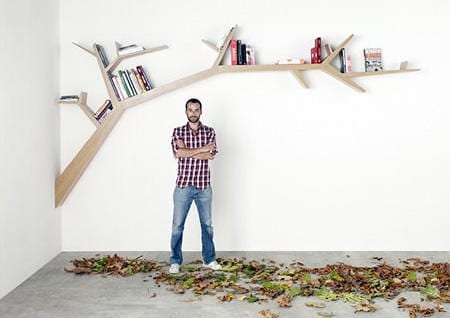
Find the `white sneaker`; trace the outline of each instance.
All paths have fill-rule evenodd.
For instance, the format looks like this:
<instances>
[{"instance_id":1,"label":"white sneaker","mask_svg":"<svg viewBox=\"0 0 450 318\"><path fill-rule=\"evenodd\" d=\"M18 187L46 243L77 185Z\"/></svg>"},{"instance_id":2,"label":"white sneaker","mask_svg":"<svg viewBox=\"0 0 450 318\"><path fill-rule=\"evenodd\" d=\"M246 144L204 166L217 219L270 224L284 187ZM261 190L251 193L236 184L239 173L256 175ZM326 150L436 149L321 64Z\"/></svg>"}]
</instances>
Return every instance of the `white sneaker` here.
<instances>
[{"instance_id":1,"label":"white sneaker","mask_svg":"<svg viewBox=\"0 0 450 318\"><path fill-rule=\"evenodd\" d=\"M171 265L169 269L169 273L172 274L178 274L180 270L180 265L176 263L175 263L171 264Z\"/></svg>"},{"instance_id":2,"label":"white sneaker","mask_svg":"<svg viewBox=\"0 0 450 318\"><path fill-rule=\"evenodd\" d=\"M204 267L209 268L213 270L218 270L222 269L222 266L216 261L214 261L208 264L203 264Z\"/></svg>"}]
</instances>

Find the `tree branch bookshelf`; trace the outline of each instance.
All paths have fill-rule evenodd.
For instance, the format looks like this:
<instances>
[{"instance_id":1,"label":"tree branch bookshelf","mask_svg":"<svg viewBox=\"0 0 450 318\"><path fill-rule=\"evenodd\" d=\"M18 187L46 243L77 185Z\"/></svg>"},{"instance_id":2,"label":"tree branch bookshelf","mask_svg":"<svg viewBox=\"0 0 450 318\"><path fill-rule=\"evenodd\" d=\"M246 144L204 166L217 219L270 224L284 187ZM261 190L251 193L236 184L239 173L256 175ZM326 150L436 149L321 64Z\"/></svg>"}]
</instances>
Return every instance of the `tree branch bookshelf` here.
<instances>
[{"instance_id":1,"label":"tree branch bookshelf","mask_svg":"<svg viewBox=\"0 0 450 318\"><path fill-rule=\"evenodd\" d=\"M122 55L117 54L120 44L116 42L116 58L105 68L94 43L92 50L75 43L72 43L96 58L103 79L113 106L112 111L102 124L97 121L92 110L87 104L87 93L82 91L78 102L69 102L79 106L96 127L95 131L60 175L56 178L55 187L55 207L60 206L65 200L116 124L128 108L139 105L157 97L220 73L272 71L290 71L302 87L310 88L303 75L304 71L321 71L359 92L365 92L365 89L353 81L354 77L370 76L419 71L419 69L407 69L407 62L402 62L398 70L386 70L375 72L362 72L342 73L330 64L338 55L340 50L352 39L353 33L341 43L319 64L278 64L256 65L223 65L222 63L227 50L237 30L237 24L228 33L222 47L218 48L212 43L206 40L202 40L206 45L216 51L218 55L211 67L207 69L163 85L129 98L119 101L116 96L109 78L109 74L114 71L123 60L145 54L167 49L167 45L160 46Z\"/></svg>"}]
</instances>

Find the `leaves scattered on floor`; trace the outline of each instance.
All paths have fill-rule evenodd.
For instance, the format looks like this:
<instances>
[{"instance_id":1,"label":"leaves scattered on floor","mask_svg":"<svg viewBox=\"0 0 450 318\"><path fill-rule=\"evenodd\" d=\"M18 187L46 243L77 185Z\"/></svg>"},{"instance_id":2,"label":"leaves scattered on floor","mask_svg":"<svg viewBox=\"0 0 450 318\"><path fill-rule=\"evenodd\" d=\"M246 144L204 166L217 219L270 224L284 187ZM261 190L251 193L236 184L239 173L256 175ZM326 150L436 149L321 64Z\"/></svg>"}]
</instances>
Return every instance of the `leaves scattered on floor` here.
<instances>
[{"instance_id":1,"label":"leaves scattered on floor","mask_svg":"<svg viewBox=\"0 0 450 318\"><path fill-rule=\"evenodd\" d=\"M229 258L217 259L222 266L222 271L214 271L201 267L202 261L198 260L182 266L179 274L169 274L167 271L168 263L144 259L140 256L132 259L124 258L116 254L72 260L73 269L63 268L67 272L78 274L92 274L129 276L139 272L152 273L153 279L158 286L165 283L167 290L177 294L183 294L188 290L197 296L184 301L199 301L201 295L215 295L220 302L245 301L252 303L263 303L274 299L281 308L291 307L296 296L315 296L326 302L341 300L350 304L355 308L355 312L371 312L378 309L373 300L379 297L386 300L395 299L401 292L410 291L420 292L425 301L432 302L431 307L421 304L409 304L404 297L397 298L398 309L408 310L411 318L429 316L436 312L445 312L443 303L450 303L450 263L433 263L417 258L412 258L400 261L403 267L396 267L383 262L371 267L361 267L348 265L341 263L312 268L305 267L303 263L295 261L288 265L278 263L272 260L249 261L245 258ZM306 302L306 306L314 308L325 308L325 303ZM278 317L279 314L271 313L268 309L258 312L265 317ZM326 312L316 312L320 316L329 317ZM381 262L383 258L373 257L376 261Z\"/></svg>"}]
</instances>

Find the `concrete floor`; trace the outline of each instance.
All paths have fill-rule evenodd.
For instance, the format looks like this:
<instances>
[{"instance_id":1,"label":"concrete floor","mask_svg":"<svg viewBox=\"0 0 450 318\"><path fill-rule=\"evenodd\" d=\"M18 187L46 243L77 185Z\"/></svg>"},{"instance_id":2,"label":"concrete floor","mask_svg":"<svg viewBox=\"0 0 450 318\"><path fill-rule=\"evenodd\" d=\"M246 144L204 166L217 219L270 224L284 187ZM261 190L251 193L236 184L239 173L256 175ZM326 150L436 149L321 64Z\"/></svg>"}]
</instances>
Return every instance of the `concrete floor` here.
<instances>
[{"instance_id":1,"label":"concrete floor","mask_svg":"<svg viewBox=\"0 0 450 318\"><path fill-rule=\"evenodd\" d=\"M92 257L98 253L88 252L78 252L76 253L61 253L14 290L0 300L0 318L41 317L45 318L60 317L144 317L148 318L157 317L264 317L257 313L263 309L280 314L280 318L289 317L319 317L316 312L321 311L333 312L338 317L394 318L399 317L408 318L408 312L397 309L395 300L389 301L377 300L380 309L372 313L355 313L350 305L340 301L327 303L327 307L320 310L307 307L303 304L308 301L320 301L315 297L295 297L292 308L281 308L273 301L261 304L235 300L229 303L220 303L215 296L202 296L200 301L190 302L181 301L195 296L189 291L182 296L166 290L166 285L156 286L149 274L139 274L129 277L111 277L103 278L98 275L76 275L64 272L63 267L72 268L70 261L75 258ZM383 257L388 264L400 266L399 259L418 257L434 262L450 262L450 252L218 252L217 257L245 257L249 260L269 259L288 264L294 260L298 260L308 267L315 267L340 262L360 266L370 266L378 263L371 257ZM118 252L119 256L134 257L141 255L145 258L161 261L168 261L169 252ZM201 258L198 252L185 252L185 263ZM403 293L409 302L420 301L419 293ZM450 304L443 304L447 312L433 314L437 318L450 317ZM102 254L114 254L111 252L98 252ZM149 296L156 292L155 298Z\"/></svg>"}]
</instances>

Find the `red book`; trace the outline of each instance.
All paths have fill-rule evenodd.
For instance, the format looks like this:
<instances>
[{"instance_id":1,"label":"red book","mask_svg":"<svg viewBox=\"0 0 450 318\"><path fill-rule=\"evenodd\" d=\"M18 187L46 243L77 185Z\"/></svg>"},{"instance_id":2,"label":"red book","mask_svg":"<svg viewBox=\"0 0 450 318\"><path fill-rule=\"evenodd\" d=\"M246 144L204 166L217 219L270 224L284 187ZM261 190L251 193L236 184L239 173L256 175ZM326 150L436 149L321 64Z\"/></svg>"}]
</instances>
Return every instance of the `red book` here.
<instances>
[{"instance_id":1,"label":"red book","mask_svg":"<svg viewBox=\"0 0 450 318\"><path fill-rule=\"evenodd\" d=\"M233 39L232 41L231 39L231 45L230 43L231 51L231 65L236 65L238 64L237 55L237 41Z\"/></svg>"},{"instance_id":2,"label":"red book","mask_svg":"<svg viewBox=\"0 0 450 318\"><path fill-rule=\"evenodd\" d=\"M318 48L315 47L311 48L311 64L315 64L318 63L317 60L317 49Z\"/></svg>"},{"instance_id":3,"label":"red book","mask_svg":"<svg viewBox=\"0 0 450 318\"><path fill-rule=\"evenodd\" d=\"M316 63L321 63L321 38L319 37L318 36L315 40L315 47L317 48L316 51L317 60Z\"/></svg>"}]
</instances>

